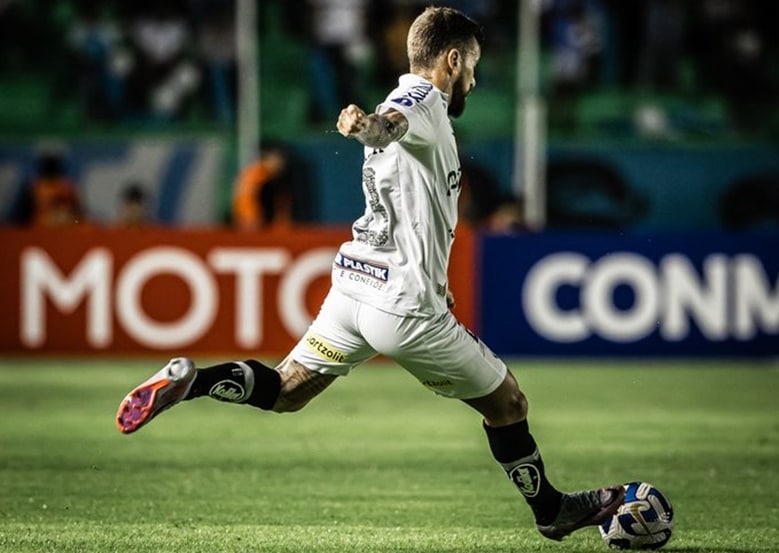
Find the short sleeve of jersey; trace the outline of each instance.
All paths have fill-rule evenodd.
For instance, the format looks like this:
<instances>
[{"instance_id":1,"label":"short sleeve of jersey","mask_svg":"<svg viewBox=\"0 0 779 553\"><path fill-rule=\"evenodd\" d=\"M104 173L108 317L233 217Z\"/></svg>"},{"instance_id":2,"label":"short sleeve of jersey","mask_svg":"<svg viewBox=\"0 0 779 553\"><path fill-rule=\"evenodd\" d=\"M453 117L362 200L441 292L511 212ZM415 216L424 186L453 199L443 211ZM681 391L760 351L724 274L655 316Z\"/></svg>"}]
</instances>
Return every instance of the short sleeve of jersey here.
<instances>
[{"instance_id":1,"label":"short sleeve of jersey","mask_svg":"<svg viewBox=\"0 0 779 553\"><path fill-rule=\"evenodd\" d=\"M375 111L380 114L392 110L402 113L408 121L409 127L407 131L399 141L409 146L423 146L435 141L437 126L434 122L433 110L436 106L434 102L440 102L439 95L432 84L422 79L410 80L408 75L401 79L400 84Z\"/></svg>"}]
</instances>

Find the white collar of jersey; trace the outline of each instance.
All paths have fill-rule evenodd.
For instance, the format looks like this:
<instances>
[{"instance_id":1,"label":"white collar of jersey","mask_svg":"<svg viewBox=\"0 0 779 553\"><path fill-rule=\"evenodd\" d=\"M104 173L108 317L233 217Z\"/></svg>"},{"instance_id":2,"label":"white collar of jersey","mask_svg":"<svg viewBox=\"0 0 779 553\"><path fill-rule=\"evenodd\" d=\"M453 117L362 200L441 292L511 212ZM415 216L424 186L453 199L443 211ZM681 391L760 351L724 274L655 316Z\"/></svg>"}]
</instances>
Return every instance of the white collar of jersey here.
<instances>
[{"instance_id":1,"label":"white collar of jersey","mask_svg":"<svg viewBox=\"0 0 779 553\"><path fill-rule=\"evenodd\" d=\"M400 87L408 87L412 86L416 84L426 83L432 85L435 91L436 91L440 94L444 101L448 104L449 95L438 88L429 80L419 75L411 73L406 73L408 74L401 75L398 82Z\"/></svg>"}]
</instances>

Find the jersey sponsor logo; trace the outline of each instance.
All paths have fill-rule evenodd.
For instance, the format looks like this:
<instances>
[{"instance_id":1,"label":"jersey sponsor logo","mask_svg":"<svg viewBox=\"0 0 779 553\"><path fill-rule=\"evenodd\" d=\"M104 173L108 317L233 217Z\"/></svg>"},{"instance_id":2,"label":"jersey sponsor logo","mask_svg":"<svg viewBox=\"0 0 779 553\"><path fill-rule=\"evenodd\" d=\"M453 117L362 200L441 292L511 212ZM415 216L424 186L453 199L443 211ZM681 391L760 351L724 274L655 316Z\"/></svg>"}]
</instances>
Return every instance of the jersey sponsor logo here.
<instances>
[{"instance_id":1,"label":"jersey sponsor logo","mask_svg":"<svg viewBox=\"0 0 779 553\"><path fill-rule=\"evenodd\" d=\"M364 275L350 271L340 270L340 277L346 278L350 281L381 291L385 288L385 283Z\"/></svg>"},{"instance_id":2,"label":"jersey sponsor logo","mask_svg":"<svg viewBox=\"0 0 779 553\"><path fill-rule=\"evenodd\" d=\"M327 361L331 361L340 363L346 361L346 355L325 341L317 335L310 332L305 335L304 340L311 350L319 356Z\"/></svg>"},{"instance_id":3,"label":"jersey sponsor logo","mask_svg":"<svg viewBox=\"0 0 779 553\"><path fill-rule=\"evenodd\" d=\"M432 91L434 85L427 83L419 84L412 87L401 96L390 100L392 102L406 107L410 107L426 98L428 94Z\"/></svg>"},{"instance_id":4,"label":"jersey sponsor logo","mask_svg":"<svg viewBox=\"0 0 779 553\"><path fill-rule=\"evenodd\" d=\"M245 391L243 387L236 382L229 380L222 380L211 387L208 393L209 396L217 400L236 403L244 399L245 395Z\"/></svg>"},{"instance_id":5,"label":"jersey sponsor logo","mask_svg":"<svg viewBox=\"0 0 779 553\"><path fill-rule=\"evenodd\" d=\"M335 264L346 270L360 273L383 282L387 282L389 275L389 271L388 267L353 258L346 256L339 252L335 258Z\"/></svg>"}]
</instances>

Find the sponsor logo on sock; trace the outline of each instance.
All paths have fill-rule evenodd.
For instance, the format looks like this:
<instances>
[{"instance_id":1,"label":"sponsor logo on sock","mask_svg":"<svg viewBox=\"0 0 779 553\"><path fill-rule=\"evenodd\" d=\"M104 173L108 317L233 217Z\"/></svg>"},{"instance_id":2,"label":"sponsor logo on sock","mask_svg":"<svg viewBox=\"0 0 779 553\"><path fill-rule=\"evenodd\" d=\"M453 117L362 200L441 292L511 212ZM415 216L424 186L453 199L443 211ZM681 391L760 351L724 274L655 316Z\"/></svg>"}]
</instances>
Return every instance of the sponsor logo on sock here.
<instances>
[{"instance_id":1,"label":"sponsor logo on sock","mask_svg":"<svg viewBox=\"0 0 779 553\"><path fill-rule=\"evenodd\" d=\"M208 395L213 398L222 401L237 403L244 399L245 391L243 387L236 382L229 380L222 380L214 385L209 391Z\"/></svg>"},{"instance_id":2,"label":"sponsor logo on sock","mask_svg":"<svg viewBox=\"0 0 779 553\"><path fill-rule=\"evenodd\" d=\"M540 487L540 473L538 469L535 465L528 463L523 463L511 469L509 473L509 477L517 487L522 495L529 498L535 497L539 493Z\"/></svg>"}]
</instances>

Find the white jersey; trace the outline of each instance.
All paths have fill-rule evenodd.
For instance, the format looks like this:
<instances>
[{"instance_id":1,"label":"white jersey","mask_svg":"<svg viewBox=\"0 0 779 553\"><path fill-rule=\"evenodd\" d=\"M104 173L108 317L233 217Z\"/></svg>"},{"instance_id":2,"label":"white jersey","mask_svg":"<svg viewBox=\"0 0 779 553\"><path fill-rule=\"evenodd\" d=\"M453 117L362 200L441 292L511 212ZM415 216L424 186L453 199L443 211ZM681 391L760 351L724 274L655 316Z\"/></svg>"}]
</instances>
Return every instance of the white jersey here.
<instances>
[{"instance_id":1,"label":"white jersey","mask_svg":"<svg viewBox=\"0 0 779 553\"><path fill-rule=\"evenodd\" d=\"M399 79L399 84L376 109L377 114L394 110L402 113L408 121L408 129L404 136L384 149L365 148L365 158L362 174L362 186L366 201L365 213L353 224L353 240L342 244L334 262L332 278L334 288L347 296L389 313L409 315L430 315L446 311L447 269L456 224L461 171L454 134L447 112L448 97L430 82L416 75L406 74Z\"/></svg>"}]
</instances>

